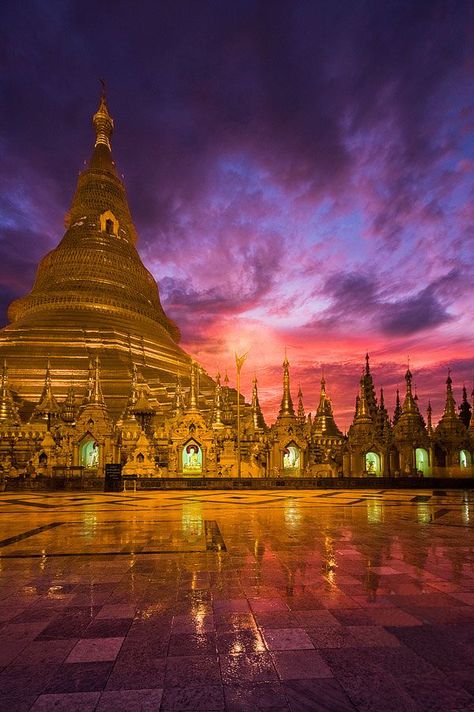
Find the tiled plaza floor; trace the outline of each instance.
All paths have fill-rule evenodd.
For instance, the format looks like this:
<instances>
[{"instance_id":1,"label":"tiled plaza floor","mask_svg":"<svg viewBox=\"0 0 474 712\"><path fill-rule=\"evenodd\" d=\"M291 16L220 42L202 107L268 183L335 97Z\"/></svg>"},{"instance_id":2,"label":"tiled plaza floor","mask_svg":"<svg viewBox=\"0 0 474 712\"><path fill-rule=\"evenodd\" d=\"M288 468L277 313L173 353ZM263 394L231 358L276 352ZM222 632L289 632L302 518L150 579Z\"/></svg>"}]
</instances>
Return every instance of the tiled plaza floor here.
<instances>
[{"instance_id":1,"label":"tiled plaza floor","mask_svg":"<svg viewBox=\"0 0 474 712\"><path fill-rule=\"evenodd\" d=\"M88 711L229 710L301 711L474 710L474 493L418 491L171 492L108 494L0 494L0 711Z\"/></svg>"}]
</instances>

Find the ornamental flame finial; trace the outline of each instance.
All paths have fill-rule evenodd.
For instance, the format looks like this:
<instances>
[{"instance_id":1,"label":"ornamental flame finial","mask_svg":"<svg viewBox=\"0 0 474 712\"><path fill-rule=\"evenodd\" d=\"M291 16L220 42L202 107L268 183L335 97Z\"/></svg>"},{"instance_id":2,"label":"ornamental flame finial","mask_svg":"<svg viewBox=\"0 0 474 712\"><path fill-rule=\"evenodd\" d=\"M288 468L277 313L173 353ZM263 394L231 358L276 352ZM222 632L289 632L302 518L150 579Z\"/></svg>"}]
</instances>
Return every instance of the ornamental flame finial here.
<instances>
[{"instance_id":1,"label":"ornamental flame finial","mask_svg":"<svg viewBox=\"0 0 474 712\"><path fill-rule=\"evenodd\" d=\"M109 112L106 99L106 92L105 81L101 79L102 90L100 103L97 111L94 115L92 120L96 133L95 147L101 144L106 146L111 152L111 141L110 141L114 128L114 122Z\"/></svg>"}]
</instances>

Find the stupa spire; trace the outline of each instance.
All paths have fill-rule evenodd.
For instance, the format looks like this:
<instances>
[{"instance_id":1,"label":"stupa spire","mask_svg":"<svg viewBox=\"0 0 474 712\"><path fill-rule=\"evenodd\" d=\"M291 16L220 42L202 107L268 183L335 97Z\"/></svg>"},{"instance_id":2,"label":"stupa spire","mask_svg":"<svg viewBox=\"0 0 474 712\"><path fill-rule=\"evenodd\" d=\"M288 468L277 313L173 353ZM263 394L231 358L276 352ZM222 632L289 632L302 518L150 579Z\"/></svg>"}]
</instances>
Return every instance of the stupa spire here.
<instances>
[{"instance_id":1,"label":"stupa spire","mask_svg":"<svg viewBox=\"0 0 474 712\"><path fill-rule=\"evenodd\" d=\"M100 375L100 365L99 358L100 357L96 356L94 363L91 392L88 403L94 405L105 408L105 404L103 396Z\"/></svg>"},{"instance_id":2,"label":"stupa spire","mask_svg":"<svg viewBox=\"0 0 474 712\"><path fill-rule=\"evenodd\" d=\"M378 409L373 378L371 372L369 354L366 352L365 359L365 367L362 376L364 380L364 385L365 397L369 414L373 421L376 417Z\"/></svg>"},{"instance_id":3,"label":"stupa spire","mask_svg":"<svg viewBox=\"0 0 474 712\"><path fill-rule=\"evenodd\" d=\"M400 400L400 397L399 390L397 387L396 392L396 403L394 411L393 420L392 422L394 426L398 421L401 415L402 411Z\"/></svg>"},{"instance_id":4,"label":"stupa spire","mask_svg":"<svg viewBox=\"0 0 474 712\"><path fill-rule=\"evenodd\" d=\"M429 436L433 436L432 415L432 408L430 399L428 400L427 413L427 431Z\"/></svg>"},{"instance_id":5,"label":"stupa spire","mask_svg":"<svg viewBox=\"0 0 474 712\"><path fill-rule=\"evenodd\" d=\"M68 424L72 424L75 422L77 411L77 406L76 402L75 389L73 385L71 385L68 390L66 397L62 404L61 413L61 417L64 422Z\"/></svg>"},{"instance_id":6,"label":"stupa spire","mask_svg":"<svg viewBox=\"0 0 474 712\"><path fill-rule=\"evenodd\" d=\"M365 422L369 423L373 421L372 420L370 413L366 395L365 383L364 374L362 374L360 381L360 387L359 398L357 404L357 410L355 420L356 423L361 423Z\"/></svg>"},{"instance_id":7,"label":"stupa spire","mask_svg":"<svg viewBox=\"0 0 474 712\"><path fill-rule=\"evenodd\" d=\"M385 406L384 397L384 390L382 386L380 389L380 400L375 422L376 426L376 431L379 437L384 438L390 431L390 422L388 414Z\"/></svg>"},{"instance_id":8,"label":"stupa spire","mask_svg":"<svg viewBox=\"0 0 474 712\"><path fill-rule=\"evenodd\" d=\"M151 403L148 396L146 383L143 381L137 389L138 394L136 401L130 408L130 412L140 423L142 430L145 430L151 418L156 412L155 408Z\"/></svg>"},{"instance_id":9,"label":"stupa spire","mask_svg":"<svg viewBox=\"0 0 474 712\"><path fill-rule=\"evenodd\" d=\"M111 152L111 137L113 133L114 126L114 122L109 112L106 99L106 88L104 80L101 80L102 90L99 107L92 120L96 133L95 148L99 145L105 145Z\"/></svg>"},{"instance_id":10,"label":"stupa spire","mask_svg":"<svg viewBox=\"0 0 474 712\"><path fill-rule=\"evenodd\" d=\"M185 400L181 384L181 377L178 371L173 405L176 416L177 415L183 412L185 408Z\"/></svg>"},{"instance_id":11,"label":"stupa spire","mask_svg":"<svg viewBox=\"0 0 474 712\"><path fill-rule=\"evenodd\" d=\"M459 416L458 416L465 426L467 428L469 428L471 420L472 413L470 404L467 395L467 390L465 385L463 385L462 394L462 400L460 405L458 409L459 411Z\"/></svg>"},{"instance_id":12,"label":"stupa spire","mask_svg":"<svg viewBox=\"0 0 474 712\"><path fill-rule=\"evenodd\" d=\"M406 386L406 394L402 410L402 414L409 413L418 413L418 407L412 391L412 375L410 370L408 366L405 376Z\"/></svg>"},{"instance_id":13,"label":"stupa spire","mask_svg":"<svg viewBox=\"0 0 474 712\"><path fill-rule=\"evenodd\" d=\"M293 404L291 396L290 387L289 367L289 363L285 349L285 356L283 364L283 393L279 413L279 417L293 417L295 416Z\"/></svg>"},{"instance_id":14,"label":"stupa spire","mask_svg":"<svg viewBox=\"0 0 474 712\"><path fill-rule=\"evenodd\" d=\"M299 385L298 392L297 419L300 425L305 425L306 419L303 401L303 396L300 383Z\"/></svg>"},{"instance_id":15,"label":"stupa spire","mask_svg":"<svg viewBox=\"0 0 474 712\"><path fill-rule=\"evenodd\" d=\"M446 382L446 399L444 412L444 416L451 419L456 417L456 405L453 394L452 385L451 372L452 371L448 370L448 376Z\"/></svg>"},{"instance_id":16,"label":"stupa spire","mask_svg":"<svg viewBox=\"0 0 474 712\"><path fill-rule=\"evenodd\" d=\"M215 429L220 429L224 427L224 423L222 421L222 400L221 377L218 371L215 381L216 381L214 397L214 405L213 409L212 426Z\"/></svg>"},{"instance_id":17,"label":"stupa spire","mask_svg":"<svg viewBox=\"0 0 474 712\"><path fill-rule=\"evenodd\" d=\"M188 411L197 411L198 409L197 379L196 368L196 364L193 360L191 364L190 379L190 385L189 404Z\"/></svg>"},{"instance_id":18,"label":"stupa spire","mask_svg":"<svg viewBox=\"0 0 474 712\"><path fill-rule=\"evenodd\" d=\"M265 423L262 411L260 406L258 392L258 383L256 375L253 380L252 395L252 414L253 424L255 429L261 429L265 428Z\"/></svg>"},{"instance_id":19,"label":"stupa spire","mask_svg":"<svg viewBox=\"0 0 474 712\"><path fill-rule=\"evenodd\" d=\"M320 399L312 425L313 433L317 435L325 435L339 437L342 435L334 419L331 401L326 392L326 383L324 375L322 373L320 385ZM356 401L356 410L357 412L359 401L359 397Z\"/></svg>"},{"instance_id":20,"label":"stupa spire","mask_svg":"<svg viewBox=\"0 0 474 712\"><path fill-rule=\"evenodd\" d=\"M48 430L49 432L52 417L57 417L60 412L60 407L52 391L50 361L48 358L43 389L43 390L38 403L35 408L33 415L41 417L47 417Z\"/></svg>"}]
</instances>

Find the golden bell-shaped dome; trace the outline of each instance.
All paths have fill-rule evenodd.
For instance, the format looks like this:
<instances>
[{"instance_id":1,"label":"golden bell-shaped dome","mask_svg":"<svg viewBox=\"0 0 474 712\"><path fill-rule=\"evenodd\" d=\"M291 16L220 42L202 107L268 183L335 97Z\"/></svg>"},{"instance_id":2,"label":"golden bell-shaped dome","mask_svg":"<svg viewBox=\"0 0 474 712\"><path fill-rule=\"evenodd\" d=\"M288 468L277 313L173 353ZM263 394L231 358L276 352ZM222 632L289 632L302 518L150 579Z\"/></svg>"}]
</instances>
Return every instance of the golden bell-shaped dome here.
<instances>
[{"instance_id":1,"label":"golden bell-shaped dome","mask_svg":"<svg viewBox=\"0 0 474 712\"><path fill-rule=\"evenodd\" d=\"M166 315L161 304L158 287L151 273L145 268L135 247L137 236L130 212L124 186L117 173L111 150L111 138L114 125L104 92L93 120L96 138L90 162L80 174L71 206L66 216L66 232L58 245L41 260L31 293L10 304L8 315L11 323L0 332L0 350L9 359L11 382L23 400L34 405L41 391L45 357L51 357L58 380L54 391L65 397L72 377L75 383L86 382L90 355L100 355L105 397L113 414L118 416L125 406L130 386L130 371L133 363L139 363L148 381L166 390L166 383L174 383L177 370L188 372L190 358L177 344L180 337L179 329ZM166 402L169 394L160 393L157 400Z\"/></svg>"}]
</instances>

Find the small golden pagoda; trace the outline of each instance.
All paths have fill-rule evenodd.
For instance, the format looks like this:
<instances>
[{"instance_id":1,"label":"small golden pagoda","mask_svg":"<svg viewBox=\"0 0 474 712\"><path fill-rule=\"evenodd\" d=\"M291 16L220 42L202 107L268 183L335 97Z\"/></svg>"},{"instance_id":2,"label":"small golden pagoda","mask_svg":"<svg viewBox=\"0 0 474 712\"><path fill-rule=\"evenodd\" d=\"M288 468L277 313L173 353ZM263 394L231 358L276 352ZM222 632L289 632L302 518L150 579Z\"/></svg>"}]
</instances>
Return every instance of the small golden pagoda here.
<instances>
[{"instance_id":1,"label":"small golden pagoda","mask_svg":"<svg viewBox=\"0 0 474 712\"><path fill-rule=\"evenodd\" d=\"M65 220L66 232L58 245L41 260L31 293L11 303L8 314L10 323L0 333L0 351L8 364L10 383L24 419L30 417L41 396L47 362L54 372L54 394L61 401L73 383L81 387L87 380L90 360L100 356L101 379L108 410L113 418L119 417L127 403L134 365L138 364L143 375L164 409L171 408L178 372L189 374L190 358L178 345L180 330L166 315L161 304L157 283L142 262L136 248L137 236L130 212L124 186L118 175L110 146L114 125L103 91L99 107L92 120L95 131L95 143L89 164L79 175L76 191ZM201 379L201 391L212 399L214 384L204 373Z\"/></svg>"}]
</instances>

